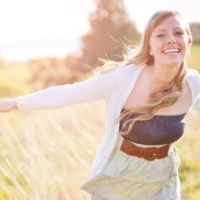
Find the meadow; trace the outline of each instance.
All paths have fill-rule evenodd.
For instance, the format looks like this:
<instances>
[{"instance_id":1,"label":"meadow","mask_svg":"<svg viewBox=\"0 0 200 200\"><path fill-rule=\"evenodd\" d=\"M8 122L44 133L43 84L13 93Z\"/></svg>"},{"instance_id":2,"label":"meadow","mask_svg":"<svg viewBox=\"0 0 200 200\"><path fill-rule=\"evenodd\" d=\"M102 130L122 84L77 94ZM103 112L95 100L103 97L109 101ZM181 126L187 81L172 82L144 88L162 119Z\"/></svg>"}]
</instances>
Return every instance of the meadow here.
<instances>
[{"instance_id":1,"label":"meadow","mask_svg":"<svg viewBox=\"0 0 200 200\"><path fill-rule=\"evenodd\" d=\"M105 109L104 101L96 101L82 104L69 106L65 108L52 110L28 111L14 111L10 113L0 113L0 200L86 200L87 195L78 188L90 177L90 171L91 163L96 151L101 143L104 132L104 123ZM181 186L182 200L199 200L200 194L200 116L193 116L188 114L185 120L187 123L184 135L177 143L181 161L179 170L181 181ZM14 96L18 94L26 93L30 90L24 83L29 74L26 67L20 65L15 68L4 68L0 69L0 82L4 87L13 88L14 92L9 95ZM189 66L196 68L200 73L200 45L192 45L191 54L188 59Z\"/></svg>"}]
</instances>

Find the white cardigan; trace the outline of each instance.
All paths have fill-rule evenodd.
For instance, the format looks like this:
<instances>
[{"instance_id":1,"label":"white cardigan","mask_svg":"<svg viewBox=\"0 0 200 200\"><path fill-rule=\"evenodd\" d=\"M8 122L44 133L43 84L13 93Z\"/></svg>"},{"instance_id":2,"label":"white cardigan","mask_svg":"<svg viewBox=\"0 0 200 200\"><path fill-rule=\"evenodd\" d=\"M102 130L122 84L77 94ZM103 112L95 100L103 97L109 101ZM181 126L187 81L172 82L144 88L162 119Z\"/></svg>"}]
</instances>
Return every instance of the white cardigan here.
<instances>
[{"instance_id":1,"label":"white cardigan","mask_svg":"<svg viewBox=\"0 0 200 200\"><path fill-rule=\"evenodd\" d=\"M103 73L97 74L87 80L81 82L77 82L73 84L68 84L60 86L51 87L40 91L23 96L17 98L17 102L18 108L22 110L39 109L49 109L67 106L71 104L77 104L94 100L105 99L106 103L106 108L105 131L103 142L95 157L92 167L93 177L100 173L110 156L114 147L120 143L121 138L118 133L119 127L119 123L115 123L133 87L144 66L125 65L127 66L120 66L118 67ZM188 69L186 77L190 87L192 98L192 103L189 112L196 114L200 114L200 76L196 70L192 69Z\"/></svg>"}]
</instances>

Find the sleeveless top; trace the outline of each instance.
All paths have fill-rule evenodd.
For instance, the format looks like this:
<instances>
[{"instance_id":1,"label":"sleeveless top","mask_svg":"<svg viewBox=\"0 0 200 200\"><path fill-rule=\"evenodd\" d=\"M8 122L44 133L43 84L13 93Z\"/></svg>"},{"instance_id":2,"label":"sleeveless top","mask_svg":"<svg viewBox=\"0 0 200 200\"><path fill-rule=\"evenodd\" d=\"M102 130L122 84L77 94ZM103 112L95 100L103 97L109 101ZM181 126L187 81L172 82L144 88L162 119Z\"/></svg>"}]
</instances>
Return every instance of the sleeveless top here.
<instances>
[{"instance_id":1,"label":"sleeveless top","mask_svg":"<svg viewBox=\"0 0 200 200\"><path fill-rule=\"evenodd\" d=\"M142 121L136 121L133 127L127 136L122 136L126 139L139 144L153 145L157 145L166 144L172 143L179 139L183 134L185 125L185 123L183 120L186 113L182 113L184 114L174 115L154 115L153 119ZM125 121L132 118L133 118L130 113L129 115L124 118L120 123L119 128L120 131L124 131L128 130L128 126L129 122L122 130L122 126ZM123 107L122 111L125 110Z\"/></svg>"}]
</instances>

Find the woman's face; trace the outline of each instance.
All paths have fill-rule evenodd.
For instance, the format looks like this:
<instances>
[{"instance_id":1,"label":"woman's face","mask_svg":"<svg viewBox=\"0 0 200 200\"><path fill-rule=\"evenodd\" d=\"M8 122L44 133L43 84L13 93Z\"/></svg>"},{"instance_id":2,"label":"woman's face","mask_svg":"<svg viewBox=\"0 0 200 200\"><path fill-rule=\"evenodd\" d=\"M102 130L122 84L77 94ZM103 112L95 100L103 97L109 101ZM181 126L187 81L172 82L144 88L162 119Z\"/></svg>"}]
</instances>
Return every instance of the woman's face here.
<instances>
[{"instance_id":1,"label":"woman's face","mask_svg":"<svg viewBox=\"0 0 200 200\"><path fill-rule=\"evenodd\" d=\"M151 35L150 40L150 53L154 58L154 63L156 64L173 65L180 65L184 60L189 49L190 44L188 35L187 35L184 23L181 21L180 17L176 16L172 16L166 19L157 26L156 26Z\"/></svg>"}]
</instances>

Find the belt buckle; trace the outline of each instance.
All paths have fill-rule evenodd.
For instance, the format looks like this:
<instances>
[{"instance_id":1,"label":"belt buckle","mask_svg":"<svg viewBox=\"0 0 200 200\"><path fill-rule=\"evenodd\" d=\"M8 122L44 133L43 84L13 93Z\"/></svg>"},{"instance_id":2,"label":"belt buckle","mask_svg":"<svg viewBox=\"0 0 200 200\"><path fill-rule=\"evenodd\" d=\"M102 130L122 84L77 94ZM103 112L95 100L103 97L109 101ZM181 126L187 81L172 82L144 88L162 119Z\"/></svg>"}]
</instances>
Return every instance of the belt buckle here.
<instances>
[{"instance_id":1,"label":"belt buckle","mask_svg":"<svg viewBox=\"0 0 200 200\"><path fill-rule=\"evenodd\" d=\"M157 148L150 149L152 148L148 149L147 148L147 152L146 156L147 154L147 159L151 161L155 160L157 158L159 151L159 149Z\"/></svg>"}]
</instances>

